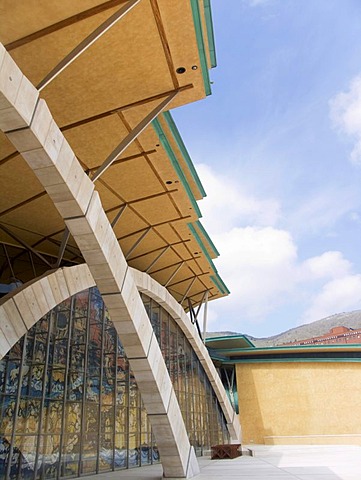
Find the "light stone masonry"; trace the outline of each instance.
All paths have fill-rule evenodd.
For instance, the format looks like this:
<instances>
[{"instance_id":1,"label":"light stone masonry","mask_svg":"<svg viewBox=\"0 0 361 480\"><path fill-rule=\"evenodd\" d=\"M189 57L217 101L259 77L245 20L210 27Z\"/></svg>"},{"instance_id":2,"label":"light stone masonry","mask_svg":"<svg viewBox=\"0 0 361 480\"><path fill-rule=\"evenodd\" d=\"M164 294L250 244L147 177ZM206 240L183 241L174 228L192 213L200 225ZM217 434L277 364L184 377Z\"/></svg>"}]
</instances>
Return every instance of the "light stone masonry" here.
<instances>
[{"instance_id":1,"label":"light stone masonry","mask_svg":"<svg viewBox=\"0 0 361 480\"><path fill-rule=\"evenodd\" d=\"M192 451L178 403L159 346L154 348L149 358L151 341L154 336L152 327L123 254L117 242L93 184L82 169L71 148L53 119L43 100L37 102L38 94L1 45L0 51L3 58L0 73L0 106L2 117L0 127L14 143L47 192L86 259L90 271L102 295L115 327L119 334L126 354L130 360L140 358L144 360L138 380L137 364L132 368L146 408L154 408L155 403L165 403L170 391L171 400L168 412L161 416L164 421L161 438L156 434L160 424L157 416L150 417L162 461L165 477L188 477L199 472L197 460ZM31 286L19 292L14 296L15 303L27 327L31 327L42 316L49 305L47 296L42 292L37 299ZM73 294L81 280L73 270L68 270L64 274L69 296ZM173 445L177 448L175 455L169 456L162 453L165 438L167 446ZM144 362L151 371L151 363L159 369L144 381ZM119 294L117 299L106 294ZM12 331L7 333L10 338L15 337ZM61 291L54 289L54 298ZM129 333L122 331L123 324Z\"/></svg>"}]
</instances>

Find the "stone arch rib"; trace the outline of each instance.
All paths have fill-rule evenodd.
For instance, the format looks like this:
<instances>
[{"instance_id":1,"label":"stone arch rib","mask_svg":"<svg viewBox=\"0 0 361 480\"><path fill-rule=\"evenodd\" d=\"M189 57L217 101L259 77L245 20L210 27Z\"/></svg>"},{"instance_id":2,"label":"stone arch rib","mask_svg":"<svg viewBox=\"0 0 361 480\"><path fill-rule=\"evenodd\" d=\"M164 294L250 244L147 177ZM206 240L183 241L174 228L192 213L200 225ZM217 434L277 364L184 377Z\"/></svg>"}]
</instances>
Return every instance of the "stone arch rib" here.
<instances>
[{"instance_id":1,"label":"stone arch rib","mask_svg":"<svg viewBox=\"0 0 361 480\"><path fill-rule=\"evenodd\" d=\"M189 478L199 473L199 466L193 449L190 445L183 419L163 357L131 272L103 208L99 197L90 178L86 175L43 99L39 99L39 92L23 74L4 47L0 44L0 59L2 58L0 102L3 106L0 127L21 154L47 192L81 251L108 310L116 331L120 337L135 378L151 423L162 461L164 476L170 478ZM32 314L39 317L34 301Z\"/></svg>"}]
</instances>

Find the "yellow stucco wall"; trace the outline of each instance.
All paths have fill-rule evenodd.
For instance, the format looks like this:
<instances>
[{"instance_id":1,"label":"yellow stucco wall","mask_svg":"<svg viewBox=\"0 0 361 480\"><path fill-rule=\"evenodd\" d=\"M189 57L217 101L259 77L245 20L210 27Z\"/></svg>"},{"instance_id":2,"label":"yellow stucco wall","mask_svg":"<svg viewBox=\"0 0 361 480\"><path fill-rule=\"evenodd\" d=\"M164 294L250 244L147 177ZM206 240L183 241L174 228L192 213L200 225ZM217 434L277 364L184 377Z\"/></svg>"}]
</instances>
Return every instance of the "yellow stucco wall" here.
<instances>
[{"instance_id":1,"label":"yellow stucco wall","mask_svg":"<svg viewBox=\"0 0 361 480\"><path fill-rule=\"evenodd\" d=\"M243 434L243 443L288 444L354 444L361 445L361 363L296 363L236 364L240 417Z\"/></svg>"}]
</instances>

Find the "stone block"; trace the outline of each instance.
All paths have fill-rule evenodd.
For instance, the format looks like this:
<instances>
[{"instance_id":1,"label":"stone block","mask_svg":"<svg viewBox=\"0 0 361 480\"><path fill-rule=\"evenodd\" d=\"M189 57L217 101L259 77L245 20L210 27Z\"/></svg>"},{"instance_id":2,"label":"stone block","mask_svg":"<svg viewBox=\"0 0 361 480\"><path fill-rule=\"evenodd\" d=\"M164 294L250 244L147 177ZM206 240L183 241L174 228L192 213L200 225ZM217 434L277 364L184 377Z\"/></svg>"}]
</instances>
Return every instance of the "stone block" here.
<instances>
[{"instance_id":1,"label":"stone block","mask_svg":"<svg viewBox=\"0 0 361 480\"><path fill-rule=\"evenodd\" d=\"M61 173L56 174L59 183L48 185L46 187L47 192L53 201L56 207L63 218L77 217L85 214L94 190L94 185L89 178L84 172L75 156L73 156L70 167L70 168L65 179ZM42 170L37 170L38 178L42 181L40 177Z\"/></svg>"},{"instance_id":2,"label":"stone block","mask_svg":"<svg viewBox=\"0 0 361 480\"><path fill-rule=\"evenodd\" d=\"M26 125L29 126L31 122L39 96L39 92L35 87L28 79L25 75L23 75L20 86L15 102L15 107L18 112Z\"/></svg>"},{"instance_id":3,"label":"stone block","mask_svg":"<svg viewBox=\"0 0 361 480\"><path fill-rule=\"evenodd\" d=\"M50 310L56 306L57 304L53 291L49 282L49 281L48 277L43 277L43 278L38 281L38 282L42 289L43 295L44 293L45 298Z\"/></svg>"},{"instance_id":4,"label":"stone block","mask_svg":"<svg viewBox=\"0 0 361 480\"><path fill-rule=\"evenodd\" d=\"M30 124L38 98L39 92L23 74L9 54L5 51L3 60L0 69L0 108L1 112L0 121L0 129L6 132L26 127Z\"/></svg>"},{"instance_id":5,"label":"stone block","mask_svg":"<svg viewBox=\"0 0 361 480\"><path fill-rule=\"evenodd\" d=\"M142 332L141 337L133 333L129 334L119 334L120 339L124 347L125 352L128 358L129 359L134 358L145 357L147 354L149 349L151 336L148 332ZM118 331L119 322L114 324L117 331Z\"/></svg>"},{"instance_id":6,"label":"stone block","mask_svg":"<svg viewBox=\"0 0 361 480\"><path fill-rule=\"evenodd\" d=\"M113 274L107 262L100 264L90 264L88 265L91 273L97 283L98 279L102 279L107 278L107 279L114 278ZM117 286L117 290L119 290L119 286Z\"/></svg>"},{"instance_id":7,"label":"stone block","mask_svg":"<svg viewBox=\"0 0 361 480\"><path fill-rule=\"evenodd\" d=\"M98 246L97 248L90 250L86 250L82 251L84 259L89 266L92 265L96 265L107 264L107 260L102 250Z\"/></svg>"},{"instance_id":8,"label":"stone block","mask_svg":"<svg viewBox=\"0 0 361 480\"><path fill-rule=\"evenodd\" d=\"M0 330L0 359L4 357L7 353L10 350L11 346L8 341L1 329Z\"/></svg>"},{"instance_id":9,"label":"stone block","mask_svg":"<svg viewBox=\"0 0 361 480\"><path fill-rule=\"evenodd\" d=\"M171 380L156 338L153 334L147 358L140 358L130 359L129 361L138 385L141 392L142 398L146 406L148 414L166 414L168 410L172 391L173 391Z\"/></svg>"},{"instance_id":10,"label":"stone block","mask_svg":"<svg viewBox=\"0 0 361 480\"><path fill-rule=\"evenodd\" d=\"M42 287L42 285L39 280L38 282L33 283L30 288L33 290L33 294L36 299L43 316L47 313L53 308L55 307L55 300L54 298L54 302L48 302L49 296L45 296L45 294Z\"/></svg>"},{"instance_id":11,"label":"stone block","mask_svg":"<svg viewBox=\"0 0 361 480\"><path fill-rule=\"evenodd\" d=\"M195 476L200 474L200 469L199 465L193 446L190 447L187 469L186 478L192 478Z\"/></svg>"},{"instance_id":12,"label":"stone block","mask_svg":"<svg viewBox=\"0 0 361 480\"><path fill-rule=\"evenodd\" d=\"M10 109L14 107L16 98L19 90L23 75L21 71L17 65L8 52L3 52L3 60L1 64L0 71L0 110L6 110ZM20 127L14 127L19 128L26 125L20 125ZM5 131L10 129L5 127Z\"/></svg>"},{"instance_id":13,"label":"stone block","mask_svg":"<svg viewBox=\"0 0 361 480\"><path fill-rule=\"evenodd\" d=\"M38 154L32 151L42 149L49 131L50 126L53 120L51 113L46 103L43 99L39 99L29 128L25 128L18 131L8 132L7 136L20 153L23 153L30 166L34 169L41 168L52 165L52 161L50 156L44 154L42 158L39 151Z\"/></svg>"},{"instance_id":14,"label":"stone block","mask_svg":"<svg viewBox=\"0 0 361 480\"><path fill-rule=\"evenodd\" d=\"M100 246L95 236L91 227L88 222L86 217L82 216L77 218L68 218L65 222L69 230L73 237L77 241L79 248L83 248L79 245L84 245L84 248L89 245L88 249L94 249Z\"/></svg>"},{"instance_id":15,"label":"stone block","mask_svg":"<svg viewBox=\"0 0 361 480\"><path fill-rule=\"evenodd\" d=\"M3 44L1 42L0 45L0 69L2 64L2 63L5 57L5 55L7 52Z\"/></svg>"},{"instance_id":16,"label":"stone block","mask_svg":"<svg viewBox=\"0 0 361 480\"><path fill-rule=\"evenodd\" d=\"M24 322L17 308L13 298L11 298L5 302L2 306L3 309L11 321L13 326L19 337L20 338L25 334L27 330Z\"/></svg>"},{"instance_id":17,"label":"stone block","mask_svg":"<svg viewBox=\"0 0 361 480\"><path fill-rule=\"evenodd\" d=\"M53 118L44 142L43 146L45 150L51 158L55 161L59 158L60 150L62 147L65 151L63 156L68 162L68 158L74 157L74 154L68 143L65 139L63 134L60 130L57 124Z\"/></svg>"},{"instance_id":18,"label":"stone block","mask_svg":"<svg viewBox=\"0 0 361 480\"><path fill-rule=\"evenodd\" d=\"M41 318L41 313L39 307L36 302L36 300L33 296L33 293L28 291L25 295L26 289L25 290L20 291L13 297L14 301L25 324L28 330Z\"/></svg>"},{"instance_id":19,"label":"stone block","mask_svg":"<svg viewBox=\"0 0 361 480\"><path fill-rule=\"evenodd\" d=\"M66 299L70 297L68 286L64 276L63 269L60 269L50 275L49 275L48 279L51 290L57 305Z\"/></svg>"},{"instance_id":20,"label":"stone block","mask_svg":"<svg viewBox=\"0 0 361 480\"><path fill-rule=\"evenodd\" d=\"M4 305L0 306L0 327L6 338L9 345L13 346L26 333L27 329L17 309L13 299L9 299Z\"/></svg>"},{"instance_id":21,"label":"stone block","mask_svg":"<svg viewBox=\"0 0 361 480\"><path fill-rule=\"evenodd\" d=\"M74 295L79 292L87 289L93 284L93 280L90 274L89 269L87 265L83 264L75 267L67 267L63 268L63 272L70 296Z\"/></svg>"}]
</instances>

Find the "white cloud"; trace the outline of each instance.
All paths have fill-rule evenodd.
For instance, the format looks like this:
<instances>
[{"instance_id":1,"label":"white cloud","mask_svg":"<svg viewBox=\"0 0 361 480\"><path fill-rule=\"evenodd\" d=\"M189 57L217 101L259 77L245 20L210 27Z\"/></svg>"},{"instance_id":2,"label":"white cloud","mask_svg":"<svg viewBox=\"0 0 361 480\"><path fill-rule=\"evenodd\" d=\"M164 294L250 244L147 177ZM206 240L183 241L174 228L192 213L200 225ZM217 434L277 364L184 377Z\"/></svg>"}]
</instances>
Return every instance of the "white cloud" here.
<instances>
[{"instance_id":1,"label":"white cloud","mask_svg":"<svg viewBox=\"0 0 361 480\"><path fill-rule=\"evenodd\" d=\"M248 193L246 186L235 183L233 179L225 175L217 174L207 165L200 164L196 166L206 192L210 193L200 204L201 209L204 219L204 223L207 229L211 234L228 231L235 226L248 224L263 225L273 225L280 219L280 207L278 202L274 199L260 199Z\"/></svg>"},{"instance_id":2,"label":"white cloud","mask_svg":"<svg viewBox=\"0 0 361 480\"><path fill-rule=\"evenodd\" d=\"M338 251L328 251L303 261L298 257L297 244L289 231L279 228L277 224L281 217L279 203L274 199L264 199L248 194L245 187L237 186L233 180L223 175L217 175L209 166L199 165L198 170L209 197L203 200L201 205L204 216L202 220L221 254L215 263L221 276L231 291L231 296L210 304L208 322L210 330L232 330L243 331L242 321L260 323L286 305L301 304L305 313L302 317L302 322L317 320L323 316L352 308L357 308L358 303L357 290L359 286L361 294L361 276L353 275L351 263ZM298 319L291 306L289 322L297 323ZM305 215L305 225L313 224L309 214L308 223Z\"/></svg>"},{"instance_id":3,"label":"white cloud","mask_svg":"<svg viewBox=\"0 0 361 480\"><path fill-rule=\"evenodd\" d=\"M220 257L216 264L232 293L222 307L229 311L238 312L239 316L252 318L258 320L273 308L280 303L282 296L291 292L293 285L294 266L297 256L295 244L288 232L270 227L246 227L244 228L235 228L228 232L216 235L214 239L220 250Z\"/></svg>"},{"instance_id":4,"label":"white cloud","mask_svg":"<svg viewBox=\"0 0 361 480\"><path fill-rule=\"evenodd\" d=\"M355 143L352 151L350 157L351 162L355 165L361 166L361 74L353 79L347 92L342 92L338 94L332 99L330 100L331 118L336 128L340 131L353 138Z\"/></svg>"},{"instance_id":5,"label":"white cloud","mask_svg":"<svg viewBox=\"0 0 361 480\"><path fill-rule=\"evenodd\" d=\"M267 4L271 2L271 0L249 0L249 4L251 7L255 7L260 6Z\"/></svg>"},{"instance_id":6,"label":"white cloud","mask_svg":"<svg viewBox=\"0 0 361 480\"><path fill-rule=\"evenodd\" d=\"M328 279L331 278L340 278L350 273L352 268L352 264L344 258L341 252L337 251L329 251L318 256L307 259L301 266L301 277L305 280L324 278Z\"/></svg>"},{"instance_id":7,"label":"white cloud","mask_svg":"<svg viewBox=\"0 0 361 480\"><path fill-rule=\"evenodd\" d=\"M348 275L343 277L335 279L325 284L319 293L315 295L311 302L310 306L305 313L301 323L308 323L328 316L337 313L359 309L361 308L361 275Z\"/></svg>"}]
</instances>

